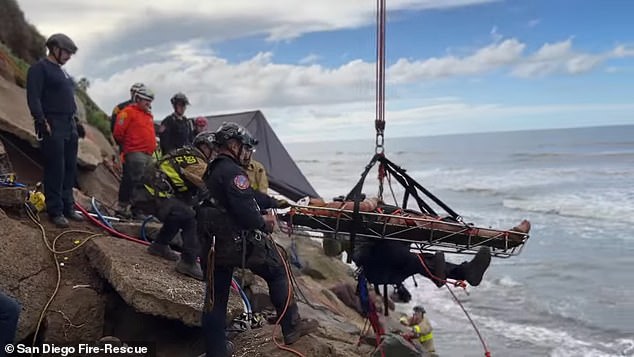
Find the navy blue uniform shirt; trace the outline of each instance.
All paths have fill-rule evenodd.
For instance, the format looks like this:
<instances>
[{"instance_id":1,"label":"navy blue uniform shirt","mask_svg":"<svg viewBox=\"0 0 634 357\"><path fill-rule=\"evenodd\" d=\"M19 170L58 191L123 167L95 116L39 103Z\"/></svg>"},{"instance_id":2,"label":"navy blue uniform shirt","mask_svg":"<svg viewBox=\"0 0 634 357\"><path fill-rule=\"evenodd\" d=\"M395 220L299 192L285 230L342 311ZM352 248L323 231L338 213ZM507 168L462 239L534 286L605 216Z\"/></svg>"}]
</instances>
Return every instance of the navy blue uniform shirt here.
<instances>
[{"instance_id":1,"label":"navy blue uniform shirt","mask_svg":"<svg viewBox=\"0 0 634 357\"><path fill-rule=\"evenodd\" d=\"M255 194L249 183L248 176L242 167L232 158L226 155L221 154L209 164L208 171L205 176L205 183L211 195L227 212L238 230L244 230L265 229L265 223L255 199Z\"/></svg>"},{"instance_id":2,"label":"navy blue uniform shirt","mask_svg":"<svg viewBox=\"0 0 634 357\"><path fill-rule=\"evenodd\" d=\"M48 60L49 59L43 58L29 68L27 75L27 98L28 104L31 114L35 120L40 120L45 119L52 120L52 117L71 117L76 111L76 104L74 98L74 85L72 80L68 74L63 70L61 66Z\"/></svg>"}]
</instances>

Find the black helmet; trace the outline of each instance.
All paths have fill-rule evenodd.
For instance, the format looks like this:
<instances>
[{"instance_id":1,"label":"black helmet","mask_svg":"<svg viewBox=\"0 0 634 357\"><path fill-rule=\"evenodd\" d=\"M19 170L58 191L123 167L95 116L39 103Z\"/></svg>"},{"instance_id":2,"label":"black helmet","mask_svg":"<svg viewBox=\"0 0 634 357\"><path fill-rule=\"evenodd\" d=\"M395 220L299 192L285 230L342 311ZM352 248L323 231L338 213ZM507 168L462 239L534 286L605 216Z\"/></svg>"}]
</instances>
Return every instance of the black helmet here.
<instances>
[{"instance_id":1,"label":"black helmet","mask_svg":"<svg viewBox=\"0 0 634 357\"><path fill-rule=\"evenodd\" d=\"M244 145L252 147L256 146L258 144L258 140L253 137L245 128L238 124L233 122L224 122L221 127L216 130L215 134L215 138L214 142L219 145L225 145L231 139L235 139Z\"/></svg>"},{"instance_id":2,"label":"black helmet","mask_svg":"<svg viewBox=\"0 0 634 357\"><path fill-rule=\"evenodd\" d=\"M193 142L193 146L197 147L203 144L207 145L211 148L213 148L215 144L215 133L210 131L205 131L200 133L194 138Z\"/></svg>"},{"instance_id":3,"label":"black helmet","mask_svg":"<svg viewBox=\"0 0 634 357\"><path fill-rule=\"evenodd\" d=\"M190 104L186 95L180 92L179 92L175 94L174 94L170 100L170 101L172 105L176 105L176 103L183 103L184 105L188 105Z\"/></svg>"},{"instance_id":4,"label":"black helmet","mask_svg":"<svg viewBox=\"0 0 634 357\"><path fill-rule=\"evenodd\" d=\"M413 311L416 312L422 313L424 314L426 312L424 308L422 306L418 305L413 308Z\"/></svg>"},{"instance_id":5,"label":"black helmet","mask_svg":"<svg viewBox=\"0 0 634 357\"><path fill-rule=\"evenodd\" d=\"M57 33L50 36L45 44L48 49L51 50L55 47L68 51L72 54L76 53L78 49L74 42L66 35L61 33Z\"/></svg>"}]
</instances>

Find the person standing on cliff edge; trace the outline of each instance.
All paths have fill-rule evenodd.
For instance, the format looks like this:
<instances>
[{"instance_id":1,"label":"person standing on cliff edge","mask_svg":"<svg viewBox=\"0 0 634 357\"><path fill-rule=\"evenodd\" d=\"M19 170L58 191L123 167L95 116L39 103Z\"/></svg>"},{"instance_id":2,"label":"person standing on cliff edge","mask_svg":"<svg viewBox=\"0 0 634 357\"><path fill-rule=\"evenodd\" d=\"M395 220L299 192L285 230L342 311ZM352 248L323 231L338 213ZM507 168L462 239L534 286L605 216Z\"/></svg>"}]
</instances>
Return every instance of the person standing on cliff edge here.
<instances>
[{"instance_id":1,"label":"person standing on cliff edge","mask_svg":"<svg viewBox=\"0 0 634 357\"><path fill-rule=\"evenodd\" d=\"M61 68L77 51L77 45L65 34L58 33L49 37L45 44L48 50L48 55L31 66L27 74L27 100L29 109L34 120L35 132L42 151L44 164L44 176L43 181L46 205L49 218L58 228L65 228L69 226L68 219L79 221L83 220L83 216L75 212L72 190L75 183L76 168L78 148L78 137L85 137L85 128L79 123L76 113L77 109L74 96L74 84L72 78Z\"/></svg>"}]
</instances>

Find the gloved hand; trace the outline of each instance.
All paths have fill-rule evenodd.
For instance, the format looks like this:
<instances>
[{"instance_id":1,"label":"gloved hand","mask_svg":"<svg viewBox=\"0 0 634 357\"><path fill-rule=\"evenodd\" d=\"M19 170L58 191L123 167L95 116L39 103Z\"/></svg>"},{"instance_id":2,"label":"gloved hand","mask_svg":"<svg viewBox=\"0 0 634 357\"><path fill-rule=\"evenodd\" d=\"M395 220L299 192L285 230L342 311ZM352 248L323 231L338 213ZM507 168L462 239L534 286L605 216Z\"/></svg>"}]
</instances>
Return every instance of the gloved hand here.
<instances>
[{"instance_id":1,"label":"gloved hand","mask_svg":"<svg viewBox=\"0 0 634 357\"><path fill-rule=\"evenodd\" d=\"M76 124L77 133L79 138L84 138L86 133L84 125L80 123L79 118L77 115L74 115L73 118Z\"/></svg>"},{"instance_id":2,"label":"gloved hand","mask_svg":"<svg viewBox=\"0 0 634 357\"><path fill-rule=\"evenodd\" d=\"M86 134L86 132L84 126L80 123L79 122L75 125L77 125L77 133L79 138L84 138Z\"/></svg>"},{"instance_id":3,"label":"gloved hand","mask_svg":"<svg viewBox=\"0 0 634 357\"><path fill-rule=\"evenodd\" d=\"M276 199L277 208L283 209L288 208L291 206L289 202L286 200L282 199L278 199L277 201Z\"/></svg>"},{"instance_id":4,"label":"gloved hand","mask_svg":"<svg viewBox=\"0 0 634 357\"><path fill-rule=\"evenodd\" d=\"M38 141L41 141L44 137L49 136L50 136L50 129L48 124L45 119L36 119L34 122L34 127L36 135Z\"/></svg>"},{"instance_id":5,"label":"gloved hand","mask_svg":"<svg viewBox=\"0 0 634 357\"><path fill-rule=\"evenodd\" d=\"M263 231L266 233L273 233L276 223L275 217L274 216L266 215L264 216L263 216L265 224Z\"/></svg>"}]
</instances>

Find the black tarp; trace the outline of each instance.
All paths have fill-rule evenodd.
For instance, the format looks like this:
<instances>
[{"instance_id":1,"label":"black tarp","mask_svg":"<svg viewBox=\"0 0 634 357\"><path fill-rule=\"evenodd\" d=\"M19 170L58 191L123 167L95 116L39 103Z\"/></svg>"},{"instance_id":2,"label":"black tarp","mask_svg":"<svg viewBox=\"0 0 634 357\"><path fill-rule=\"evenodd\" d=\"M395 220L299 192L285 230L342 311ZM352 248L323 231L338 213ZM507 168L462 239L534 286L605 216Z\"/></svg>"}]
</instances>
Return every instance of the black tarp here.
<instances>
[{"instance_id":1,"label":"black tarp","mask_svg":"<svg viewBox=\"0 0 634 357\"><path fill-rule=\"evenodd\" d=\"M262 113L259 111L210 116L206 116L208 123L208 130L214 131L221 126L223 122L235 122L245 127L259 142L254 157L257 161L261 162L267 171L270 188L283 195L295 201L307 196L314 197L319 197L317 193L296 164L280 141Z\"/></svg>"}]
</instances>

